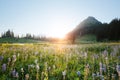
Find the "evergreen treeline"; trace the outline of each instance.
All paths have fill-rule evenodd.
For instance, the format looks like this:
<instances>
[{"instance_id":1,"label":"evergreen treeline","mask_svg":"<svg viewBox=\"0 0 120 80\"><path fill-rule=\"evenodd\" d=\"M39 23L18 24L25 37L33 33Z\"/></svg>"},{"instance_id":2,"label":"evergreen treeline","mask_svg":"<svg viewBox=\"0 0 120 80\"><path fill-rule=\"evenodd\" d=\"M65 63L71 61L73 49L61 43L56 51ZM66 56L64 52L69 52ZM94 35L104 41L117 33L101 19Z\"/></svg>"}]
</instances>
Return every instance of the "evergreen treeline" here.
<instances>
[{"instance_id":1,"label":"evergreen treeline","mask_svg":"<svg viewBox=\"0 0 120 80\"><path fill-rule=\"evenodd\" d=\"M2 38L14 38L14 34L13 31L7 30L9 31L7 31L2 34L1 35Z\"/></svg>"},{"instance_id":2,"label":"evergreen treeline","mask_svg":"<svg viewBox=\"0 0 120 80\"><path fill-rule=\"evenodd\" d=\"M35 40L46 41L50 41L57 40L54 38L49 38L45 36L40 36L32 35L29 33L28 33L24 36L19 37L19 35L15 36L14 32L10 30L7 31L1 34L1 38L5 38L14 39L30 39Z\"/></svg>"},{"instance_id":3,"label":"evergreen treeline","mask_svg":"<svg viewBox=\"0 0 120 80\"><path fill-rule=\"evenodd\" d=\"M98 40L100 41L103 40L108 40L112 41L110 40L114 41L112 40L116 41L120 40L120 19L116 19L118 18L114 19L109 23L110 24L105 23L100 26L99 29L97 29L96 35Z\"/></svg>"}]
</instances>

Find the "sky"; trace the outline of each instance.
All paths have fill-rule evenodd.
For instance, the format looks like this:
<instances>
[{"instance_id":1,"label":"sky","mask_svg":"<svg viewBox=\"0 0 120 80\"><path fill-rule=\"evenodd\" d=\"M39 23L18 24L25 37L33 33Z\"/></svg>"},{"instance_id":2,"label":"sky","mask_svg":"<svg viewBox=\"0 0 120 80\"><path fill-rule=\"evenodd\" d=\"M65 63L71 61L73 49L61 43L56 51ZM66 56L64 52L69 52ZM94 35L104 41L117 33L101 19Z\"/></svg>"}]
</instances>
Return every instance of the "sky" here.
<instances>
[{"instance_id":1,"label":"sky","mask_svg":"<svg viewBox=\"0 0 120 80\"><path fill-rule=\"evenodd\" d=\"M2 33L8 30L8 29L12 30L15 34L20 35L25 35L26 33L30 33L36 35L40 35L52 37L62 37L67 33L73 29L83 20L89 16L93 16L94 17L100 21L109 23L112 19L116 18L120 18L120 0L0 0L0 33Z\"/></svg>"}]
</instances>

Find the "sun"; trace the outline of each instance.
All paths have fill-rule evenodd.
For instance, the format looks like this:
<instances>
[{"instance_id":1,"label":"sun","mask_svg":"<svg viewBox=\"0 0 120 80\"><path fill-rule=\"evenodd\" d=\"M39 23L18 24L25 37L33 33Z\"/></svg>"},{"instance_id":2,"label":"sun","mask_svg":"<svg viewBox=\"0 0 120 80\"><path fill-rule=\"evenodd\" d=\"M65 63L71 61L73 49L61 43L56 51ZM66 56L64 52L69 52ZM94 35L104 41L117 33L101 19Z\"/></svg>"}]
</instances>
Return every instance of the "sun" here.
<instances>
[{"instance_id":1,"label":"sun","mask_svg":"<svg viewBox=\"0 0 120 80\"><path fill-rule=\"evenodd\" d=\"M64 28L59 28L59 26L57 30L56 28L52 29L52 32L50 34L50 36L55 38L64 39L65 38L66 30L65 32Z\"/></svg>"},{"instance_id":2,"label":"sun","mask_svg":"<svg viewBox=\"0 0 120 80\"><path fill-rule=\"evenodd\" d=\"M51 20L49 25L50 27L48 30L49 34L47 35L51 35L49 36L62 39L66 36L65 35L69 30L68 31L69 27L68 25L70 24L70 21L66 18L64 16L60 17L61 16L57 17L53 17L52 20Z\"/></svg>"},{"instance_id":3,"label":"sun","mask_svg":"<svg viewBox=\"0 0 120 80\"><path fill-rule=\"evenodd\" d=\"M60 32L58 33L53 35L53 37L63 39L65 38L65 34L64 34Z\"/></svg>"},{"instance_id":4,"label":"sun","mask_svg":"<svg viewBox=\"0 0 120 80\"><path fill-rule=\"evenodd\" d=\"M73 19L69 18L70 13L69 15L67 12L63 14L64 13L59 12L59 13L54 12L56 13L52 12L54 13L50 15L52 16L47 19L47 24L45 25L49 27L50 28L46 28L46 32L48 36L49 35L51 37L60 38L61 39L65 38L65 35L71 30L71 26L70 28L72 21L73 23Z\"/></svg>"}]
</instances>

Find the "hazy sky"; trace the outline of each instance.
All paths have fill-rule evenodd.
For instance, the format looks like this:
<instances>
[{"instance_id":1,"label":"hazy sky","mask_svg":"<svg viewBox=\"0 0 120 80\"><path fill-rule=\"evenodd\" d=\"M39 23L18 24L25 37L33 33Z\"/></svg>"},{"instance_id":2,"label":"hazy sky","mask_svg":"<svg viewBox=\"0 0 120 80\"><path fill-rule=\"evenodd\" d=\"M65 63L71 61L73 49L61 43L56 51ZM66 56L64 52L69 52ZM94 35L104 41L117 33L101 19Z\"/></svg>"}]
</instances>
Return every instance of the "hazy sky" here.
<instances>
[{"instance_id":1,"label":"hazy sky","mask_svg":"<svg viewBox=\"0 0 120 80\"><path fill-rule=\"evenodd\" d=\"M37 35L42 34L42 35L53 36L57 37L55 36L61 37L68 32L74 28L83 20L89 16L93 16L100 21L105 22L109 22L113 19L116 18L120 18L120 0L0 0L0 33L1 33L8 30L8 29L12 30L17 34L22 34L29 33Z\"/></svg>"}]
</instances>

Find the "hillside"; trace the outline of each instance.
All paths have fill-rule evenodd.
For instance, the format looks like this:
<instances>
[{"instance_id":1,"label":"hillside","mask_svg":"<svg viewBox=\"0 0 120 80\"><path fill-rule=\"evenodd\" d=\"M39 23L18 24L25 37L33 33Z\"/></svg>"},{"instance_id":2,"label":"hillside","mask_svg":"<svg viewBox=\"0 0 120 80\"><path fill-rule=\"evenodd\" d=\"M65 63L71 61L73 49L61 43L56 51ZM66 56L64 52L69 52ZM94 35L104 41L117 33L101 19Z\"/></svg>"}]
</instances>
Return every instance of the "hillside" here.
<instances>
[{"instance_id":1,"label":"hillside","mask_svg":"<svg viewBox=\"0 0 120 80\"><path fill-rule=\"evenodd\" d=\"M70 32L67 34L67 38L70 39L75 39L72 41L76 41L75 40L82 37L86 35L92 35L96 36L96 40L99 41L119 41L120 39L120 35L119 37L120 31L120 19L116 19L118 18L112 20L110 23L101 23L100 21L93 17L90 16L84 20L79 24Z\"/></svg>"},{"instance_id":2,"label":"hillside","mask_svg":"<svg viewBox=\"0 0 120 80\"><path fill-rule=\"evenodd\" d=\"M75 28L73 31L73 34L74 32L76 36L80 36L88 34L95 34L96 31L99 26L103 24L102 23L93 17L89 16L91 17L89 17L84 20L77 26Z\"/></svg>"}]
</instances>

